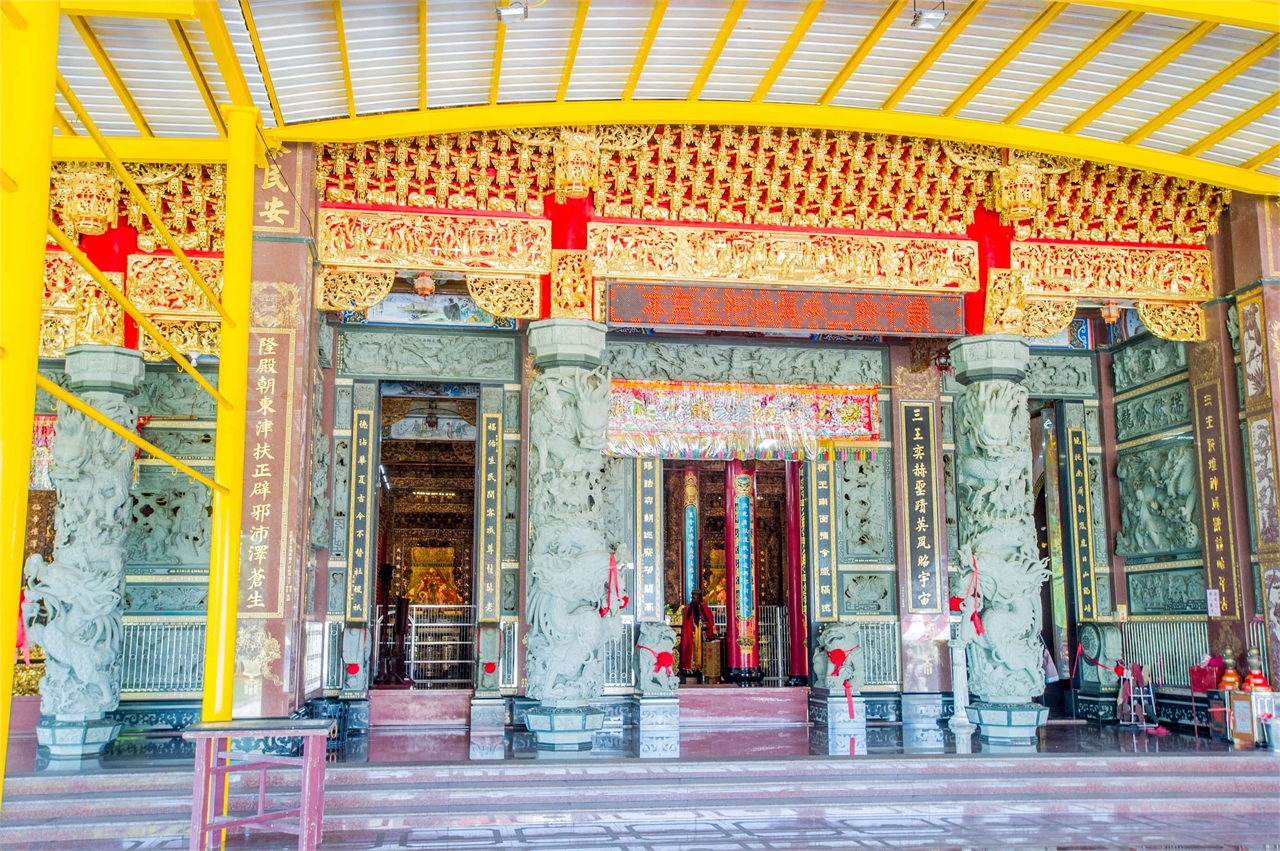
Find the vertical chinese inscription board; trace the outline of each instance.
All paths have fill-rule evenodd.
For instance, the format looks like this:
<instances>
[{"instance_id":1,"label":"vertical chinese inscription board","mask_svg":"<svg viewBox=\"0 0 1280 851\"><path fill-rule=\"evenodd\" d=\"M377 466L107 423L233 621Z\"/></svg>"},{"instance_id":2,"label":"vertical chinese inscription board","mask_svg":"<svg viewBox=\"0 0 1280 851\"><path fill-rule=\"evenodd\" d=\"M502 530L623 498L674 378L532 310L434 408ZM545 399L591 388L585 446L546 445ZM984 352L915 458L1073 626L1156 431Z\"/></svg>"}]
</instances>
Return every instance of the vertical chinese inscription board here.
<instances>
[{"instance_id":1,"label":"vertical chinese inscription board","mask_svg":"<svg viewBox=\"0 0 1280 851\"><path fill-rule=\"evenodd\" d=\"M904 453L904 502L907 568L910 576L907 612L913 614L937 614L942 612L944 566L939 558L938 517L935 456L934 401L900 401L898 421L901 431L899 443Z\"/></svg>"},{"instance_id":2,"label":"vertical chinese inscription board","mask_svg":"<svg viewBox=\"0 0 1280 851\"><path fill-rule=\"evenodd\" d=\"M659 527L658 518L662 516L661 507L661 491L658 485L660 473L660 462L652 458L637 458L636 463L636 512L637 568L636 608L638 621L656 621L662 619Z\"/></svg>"},{"instance_id":3,"label":"vertical chinese inscription board","mask_svg":"<svg viewBox=\"0 0 1280 851\"><path fill-rule=\"evenodd\" d=\"M735 588L734 599L737 617L740 624L745 624L755 617L755 557L754 553L755 521L755 478L753 474L739 474L734 476L733 485L734 499L732 509L734 513L735 533L734 537L735 549L734 569L735 573Z\"/></svg>"},{"instance_id":4,"label":"vertical chinese inscription board","mask_svg":"<svg viewBox=\"0 0 1280 851\"><path fill-rule=\"evenodd\" d=\"M242 519L247 541L242 553L243 565L240 586L239 611L244 618L283 617L283 583L287 574L291 539L285 516L290 503L293 397L291 390L294 368L294 329L251 328L249 369L246 404L245 498Z\"/></svg>"},{"instance_id":5,"label":"vertical chinese inscription board","mask_svg":"<svg viewBox=\"0 0 1280 851\"><path fill-rule=\"evenodd\" d=\"M1199 485L1204 535L1203 546L1207 592L1218 592L1220 617L1225 620L1239 620L1241 616L1241 593L1239 589L1236 550L1234 543L1227 456L1224 435L1224 408L1220 381L1215 374L1212 381L1191 388L1194 397L1196 445L1199 457ZM1191 357L1202 357L1203 348L1196 346ZM1192 377L1209 370L1196 370L1193 365ZM1209 605L1210 616L1213 617L1214 605Z\"/></svg>"},{"instance_id":6,"label":"vertical chinese inscription board","mask_svg":"<svg viewBox=\"0 0 1280 851\"><path fill-rule=\"evenodd\" d=\"M830 622L837 621L835 581L835 524L832 504L834 489L834 462L828 459L810 463L813 486L811 537L813 549L811 562L814 566L812 620L816 622Z\"/></svg>"},{"instance_id":7,"label":"vertical chinese inscription board","mask_svg":"<svg viewBox=\"0 0 1280 851\"><path fill-rule=\"evenodd\" d=\"M1084 428L1067 428L1067 458L1068 520L1071 532L1068 537L1074 557L1077 611L1081 619L1090 620L1096 618L1096 586L1094 566L1093 535L1086 436Z\"/></svg>"},{"instance_id":8,"label":"vertical chinese inscription board","mask_svg":"<svg viewBox=\"0 0 1280 851\"><path fill-rule=\"evenodd\" d=\"M481 445L480 460L483 485L480 503L481 532L479 592L477 599L479 618L481 622L497 622L499 618L499 600L498 596L501 549L502 424L502 414L483 414L481 426Z\"/></svg>"},{"instance_id":9,"label":"vertical chinese inscription board","mask_svg":"<svg viewBox=\"0 0 1280 851\"><path fill-rule=\"evenodd\" d=\"M693 468L687 468L683 475L684 515L684 603L691 603L693 594L697 589L699 568L698 559L699 545L699 532L698 509L700 485L698 471Z\"/></svg>"},{"instance_id":10,"label":"vertical chinese inscription board","mask_svg":"<svg viewBox=\"0 0 1280 851\"><path fill-rule=\"evenodd\" d=\"M375 471L376 461L374 454L374 412L370 410L355 410L353 420L353 432L354 454L349 515L351 522L350 528L346 620L353 623L364 623L368 618L368 593L370 570L375 550L376 528L374 524Z\"/></svg>"}]
</instances>

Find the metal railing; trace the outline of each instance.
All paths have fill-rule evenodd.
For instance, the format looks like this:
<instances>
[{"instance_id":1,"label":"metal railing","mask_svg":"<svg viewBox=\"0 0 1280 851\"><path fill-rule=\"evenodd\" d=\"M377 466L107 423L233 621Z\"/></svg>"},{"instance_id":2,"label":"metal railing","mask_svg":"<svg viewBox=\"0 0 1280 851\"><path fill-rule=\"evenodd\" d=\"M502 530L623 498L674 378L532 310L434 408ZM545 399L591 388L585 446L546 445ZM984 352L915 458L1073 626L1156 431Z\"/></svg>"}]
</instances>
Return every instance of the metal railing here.
<instances>
[{"instance_id":1,"label":"metal railing","mask_svg":"<svg viewBox=\"0 0 1280 851\"><path fill-rule=\"evenodd\" d=\"M767 686L781 686L789 676L790 651L787 606L759 606L757 614L760 665L764 675L763 684ZM723 606L710 606L718 635L724 635L727 624L727 609Z\"/></svg>"},{"instance_id":2,"label":"metal railing","mask_svg":"<svg viewBox=\"0 0 1280 851\"><path fill-rule=\"evenodd\" d=\"M631 689L635 682L634 661L637 626L633 623L623 623L621 637L606 642L602 654L605 670L605 689Z\"/></svg>"},{"instance_id":3,"label":"metal railing","mask_svg":"<svg viewBox=\"0 0 1280 851\"><path fill-rule=\"evenodd\" d=\"M200 693L203 686L203 670L205 650L205 624L201 621L171 621L155 619L126 622L123 626L123 643L121 673L121 695L183 694Z\"/></svg>"},{"instance_id":4,"label":"metal railing","mask_svg":"<svg viewBox=\"0 0 1280 851\"><path fill-rule=\"evenodd\" d=\"M409 620L406 638L406 666L408 674L418 689L469 689L474 687L476 606L413 605L409 607Z\"/></svg>"},{"instance_id":5,"label":"metal railing","mask_svg":"<svg viewBox=\"0 0 1280 851\"><path fill-rule=\"evenodd\" d=\"M304 692L308 694L321 688L324 678L325 634L325 623L316 621L307 621L305 625Z\"/></svg>"},{"instance_id":6,"label":"metal railing","mask_svg":"<svg viewBox=\"0 0 1280 851\"><path fill-rule=\"evenodd\" d=\"M342 645L343 619L339 619L326 621L325 679L324 686L326 690L340 690L344 682L344 675L342 661Z\"/></svg>"},{"instance_id":7,"label":"metal railing","mask_svg":"<svg viewBox=\"0 0 1280 851\"><path fill-rule=\"evenodd\" d=\"M901 682L900 668L899 625L897 621L878 621L859 621L861 634L867 686L885 686L898 687Z\"/></svg>"},{"instance_id":8,"label":"metal railing","mask_svg":"<svg viewBox=\"0 0 1280 851\"><path fill-rule=\"evenodd\" d=\"M1122 638L1122 653L1126 662L1139 664L1153 675L1162 668L1161 685L1168 688L1190 689L1189 667L1200 663L1209 652L1207 623L1203 620L1183 621L1127 621L1119 624Z\"/></svg>"}]
</instances>

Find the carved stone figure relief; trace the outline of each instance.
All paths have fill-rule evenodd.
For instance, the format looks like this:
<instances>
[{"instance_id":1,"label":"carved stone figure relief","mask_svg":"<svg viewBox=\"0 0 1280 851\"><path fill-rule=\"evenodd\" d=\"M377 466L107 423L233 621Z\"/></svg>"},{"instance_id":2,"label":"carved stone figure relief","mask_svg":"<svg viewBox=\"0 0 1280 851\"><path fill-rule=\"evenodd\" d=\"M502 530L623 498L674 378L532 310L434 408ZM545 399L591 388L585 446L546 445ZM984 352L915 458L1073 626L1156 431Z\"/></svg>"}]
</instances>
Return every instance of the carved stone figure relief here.
<instances>
[{"instance_id":1,"label":"carved stone figure relief","mask_svg":"<svg viewBox=\"0 0 1280 851\"><path fill-rule=\"evenodd\" d=\"M1065 355L1032 355L1026 377L1022 383L1031 396L1054 398L1070 398L1093 397L1097 392L1093 377L1093 357L1089 355Z\"/></svg>"},{"instance_id":2,"label":"carved stone figure relief","mask_svg":"<svg viewBox=\"0 0 1280 851\"><path fill-rule=\"evenodd\" d=\"M1114 352L1112 363L1115 393L1120 394L1143 384L1150 383L1188 368L1185 344L1166 340L1152 336Z\"/></svg>"},{"instance_id":3,"label":"carved stone figure relief","mask_svg":"<svg viewBox=\"0 0 1280 851\"><path fill-rule=\"evenodd\" d=\"M534 379L530 392L530 544L527 610L529 620L527 695L548 704L580 704L604 692L604 670L601 654L607 641L620 637L621 625L616 606L603 618L602 611L610 610L608 598L609 555L603 508L604 434L609 412L609 372L557 365Z\"/></svg>"},{"instance_id":4,"label":"carved stone figure relief","mask_svg":"<svg viewBox=\"0 0 1280 851\"><path fill-rule=\"evenodd\" d=\"M134 454L122 439L63 404L59 403L51 476L57 486L56 538L52 563L35 553L24 566L28 586L22 612L30 640L46 650L46 674L40 685L42 714L99 718L118 706L120 690L124 569L131 505L130 491ZM137 411L117 393L89 391L78 394L93 407L130 431L136 427Z\"/></svg>"},{"instance_id":5,"label":"carved stone figure relief","mask_svg":"<svg viewBox=\"0 0 1280 851\"><path fill-rule=\"evenodd\" d=\"M326 608L327 613L342 615L345 611L346 587L346 569L335 569L331 568L329 572L327 607Z\"/></svg>"},{"instance_id":6,"label":"carved stone figure relief","mask_svg":"<svg viewBox=\"0 0 1280 851\"><path fill-rule=\"evenodd\" d=\"M840 589L840 614L858 615L863 614L890 615L895 613L895 576L890 573L865 573L845 572L841 574Z\"/></svg>"},{"instance_id":7,"label":"carved stone figure relief","mask_svg":"<svg viewBox=\"0 0 1280 851\"><path fill-rule=\"evenodd\" d=\"M521 492L519 480L520 452L520 444L516 441L506 441L503 445L503 464L504 468L502 498L503 503L502 536L501 544L502 550L501 559L506 562L512 562L518 560L519 542L519 503Z\"/></svg>"},{"instance_id":8,"label":"carved stone figure relief","mask_svg":"<svg viewBox=\"0 0 1280 851\"><path fill-rule=\"evenodd\" d=\"M1236 304L1232 304L1227 308L1225 325L1234 356L1240 356L1240 320L1238 307Z\"/></svg>"},{"instance_id":9,"label":"carved stone figure relief","mask_svg":"<svg viewBox=\"0 0 1280 851\"><path fill-rule=\"evenodd\" d=\"M823 626L818 635L812 661L813 684L817 687L835 691L843 690L845 681L849 683L852 694L858 694L866 683L866 669L860 624L852 623L830 623Z\"/></svg>"},{"instance_id":10,"label":"carved stone figure relief","mask_svg":"<svg viewBox=\"0 0 1280 851\"><path fill-rule=\"evenodd\" d=\"M321 321L317 330L317 365L325 370L333 367L333 363L335 332L334 328L326 322Z\"/></svg>"},{"instance_id":11,"label":"carved stone figure relief","mask_svg":"<svg viewBox=\"0 0 1280 851\"><path fill-rule=\"evenodd\" d=\"M434 379L467 382L511 382L517 380L516 357L516 341L511 338L451 335L407 334L343 328L340 332L339 353L339 371L344 374L386 378Z\"/></svg>"},{"instance_id":12,"label":"carved stone figure relief","mask_svg":"<svg viewBox=\"0 0 1280 851\"><path fill-rule=\"evenodd\" d=\"M323 375L317 367L313 377L311 432L309 537L312 549L329 549L331 542L330 516L331 502L329 491L331 460L331 437L326 431L322 416Z\"/></svg>"},{"instance_id":13,"label":"carved stone figure relief","mask_svg":"<svg viewBox=\"0 0 1280 851\"><path fill-rule=\"evenodd\" d=\"M503 615L515 616L518 612L518 570L502 570L500 581L500 607Z\"/></svg>"},{"instance_id":14,"label":"carved stone figure relief","mask_svg":"<svg viewBox=\"0 0 1280 851\"><path fill-rule=\"evenodd\" d=\"M1190 424L1190 387L1188 383L1180 382L1171 386L1116 403L1115 408L1115 418L1118 442L1123 442L1133 438L1155 433Z\"/></svg>"},{"instance_id":15,"label":"carved stone figure relief","mask_svg":"<svg viewBox=\"0 0 1280 851\"><path fill-rule=\"evenodd\" d=\"M337 559L346 559L348 523L347 511L350 494L350 467L351 441L348 436L334 439L331 510L332 522L332 532L329 557Z\"/></svg>"},{"instance_id":16,"label":"carved stone figure relief","mask_svg":"<svg viewBox=\"0 0 1280 851\"><path fill-rule=\"evenodd\" d=\"M1251 301L1240 308L1242 360L1246 396L1250 399L1265 395L1267 380L1267 370L1261 301Z\"/></svg>"},{"instance_id":17,"label":"carved stone figure relief","mask_svg":"<svg viewBox=\"0 0 1280 851\"><path fill-rule=\"evenodd\" d=\"M1112 605L1110 583L1108 577L1110 569L1107 557L1107 517L1102 478L1102 457L1090 454L1087 459L1089 479L1089 490L1093 531L1093 547L1095 571L1099 578L1095 585L1095 601L1098 612L1111 612Z\"/></svg>"},{"instance_id":18,"label":"carved stone figure relief","mask_svg":"<svg viewBox=\"0 0 1280 851\"><path fill-rule=\"evenodd\" d=\"M335 390L334 423L335 430L346 430L352 428L353 406L352 394L353 390L352 385L336 385Z\"/></svg>"},{"instance_id":19,"label":"carved stone figure relief","mask_svg":"<svg viewBox=\"0 0 1280 851\"><path fill-rule=\"evenodd\" d=\"M839 559L843 562L893 562L893 525L891 508L888 453L883 453L874 460L857 460L853 458L838 462L836 484L839 509L838 544Z\"/></svg>"},{"instance_id":20,"label":"carved stone figure relief","mask_svg":"<svg viewBox=\"0 0 1280 851\"><path fill-rule=\"evenodd\" d=\"M148 371L137 392L125 400L135 407L140 415L162 418L189 419L196 418L213 420L216 416L216 401L188 375L182 372ZM215 370L201 372L213 386L217 387L217 374Z\"/></svg>"},{"instance_id":21,"label":"carved stone figure relief","mask_svg":"<svg viewBox=\"0 0 1280 851\"><path fill-rule=\"evenodd\" d=\"M57 400L43 389L37 387L35 412L39 414L54 414L57 410ZM38 374L61 387L66 387L67 379L65 372L61 370L41 369Z\"/></svg>"},{"instance_id":22,"label":"carved stone figure relief","mask_svg":"<svg viewBox=\"0 0 1280 851\"><path fill-rule=\"evenodd\" d=\"M948 565L958 565L959 534L958 525L958 511L955 486L955 457L953 449L943 452L943 497L945 509L945 527L947 538Z\"/></svg>"},{"instance_id":23,"label":"carved stone figure relief","mask_svg":"<svg viewBox=\"0 0 1280 851\"><path fill-rule=\"evenodd\" d=\"M510 390L505 393L503 405L503 428L508 433L519 433L521 426L521 390Z\"/></svg>"},{"instance_id":24,"label":"carved stone figure relief","mask_svg":"<svg viewBox=\"0 0 1280 851\"><path fill-rule=\"evenodd\" d=\"M1044 561L1038 557L1030 479L1031 464L1027 388L1006 380L986 380L971 384L956 400L956 469L960 522L960 554L961 588L967 587L976 568L978 596L967 598L961 613L961 628L968 645L971 689L989 703L1024 703L1044 691L1039 632L1041 621L1041 584L1049 576ZM971 616L976 605L985 628L979 635Z\"/></svg>"},{"instance_id":25,"label":"carved stone figure relief","mask_svg":"<svg viewBox=\"0 0 1280 851\"><path fill-rule=\"evenodd\" d=\"M143 436L159 448L173 456L183 460L206 460L210 461L214 458L215 438L215 431L213 427L197 429L175 429L148 427L143 428Z\"/></svg>"},{"instance_id":26,"label":"carved stone figure relief","mask_svg":"<svg viewBox=\"0 0 1280 851\"><path fill-rule=\"evenodd\" d=\"M1144 447L1119 454L1116 473L1120 489L1121 529L1116 542L1117 554L1127 556L1162 555L1199 549L1199 515L1194 446L1189 440Z\"/></svg>"},{"instance_id":27,"label":"carved stone figure relief","mask_svg":"<svg viewBox=\"0 0 1280 851\"><path fill-rule=\"evenodd\" d=\"M126 586L124 601L125 611L131 614L187 612L204 614L207 609L207 585L160 584L152 585L132 583Z\"/></svg>"},{"instance_id":28,"label":"carved stone figure relief","mask_svg":"<svg viewBox=\"0 0 1280 851\"><path fill-rule=\"evenodd\" d=\"M1097 407L1089 406L1085 406L1085 418L1086 440L1087 444L1092 447L1101 446L1101 439L1099 411Z\"/></svg>"},{"instance_id":29,"label":"carved stone figure relief","mask_svg":"<svg viewBox=\"0 0 1280 851\"><path fill-rule=\"evenodd\" d=\"M1128 582L1130 609L1133 614L1193 614L1207 612L1203 569L1198 567L1184 570L1130 572L1127 578Z\"/></svg>"},{"instance_id":30,"label":"carved stone figure relief","mask_svg":"<svg viewBox=\"0 0 1280 851\"><path fill-rule=\"evenodd\" d=\"M633 506L634 492L635 460L631 458L605 457L602 486L603 501L603 528L605 532L607 545L616 555L619 564L633 563L634 558L632 547L636 519Z\"/></svg>"},{"instance_id":31,"label":"carved stone figure relief","mask_svg":"<svg viewBox=\"0 0 1280 851\"><path fill-rule=\"evenodd\" d=\"M127 538L127 558L129 564L146 564L197 565L207 569L210 555L211 517L211 499L209 490L198 483L193 482L182 487L163 490L134 492L132 496L132 519Z\"/></svg>"},{"instance_id":32,"label":"carved stone figure relief","mask_svg":"<svg viewBox=\"0 0 1280 851\"><path fill-rule=\"evenodd\" d=\"M674 694L679 684L677 662L675 658L676 632L668 624L659 622L646 622L639 625L639 634L636 644L634 664L637 686L643 696Z\"/></svg>"},{"instance_id":33,"label":"carved stone figure relief","mask_svg":"<svg viewBox=\"0 0 1280 851\"><path fill-rule=\"evenodd\" d=\"M1280 507L1278 507L1276 466L1271 422L1266 416L1249 421L1249 452L1254 483L1253 490L1257 523L1257 539L1260 546L1272 547L1280 542Z\"/></svg>"},{"instance_id":34,"label":"carved stone figure relief","mask_svg":"<svg viewBox=\"0 0 1280 851\"><path fill-rule=\"evenodd\" d=\"M883 383L885 374L885 352L876 350L829 348L793 348L732 345L622 342L610 341L605 352L605 364L618 378L653 379L706 382L735 381L754 383L865 385Z\"/></svg>"}]
</instances>

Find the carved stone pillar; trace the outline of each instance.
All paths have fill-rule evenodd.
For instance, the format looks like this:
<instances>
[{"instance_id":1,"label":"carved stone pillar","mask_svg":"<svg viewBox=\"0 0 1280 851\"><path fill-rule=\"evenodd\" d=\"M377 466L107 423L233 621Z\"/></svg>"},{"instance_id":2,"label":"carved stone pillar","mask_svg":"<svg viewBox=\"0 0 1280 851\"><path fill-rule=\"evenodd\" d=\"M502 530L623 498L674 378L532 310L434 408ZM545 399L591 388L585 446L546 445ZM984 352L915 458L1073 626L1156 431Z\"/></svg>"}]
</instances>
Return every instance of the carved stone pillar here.
<instances>
[{"instance_id":1,"label":"carved stone pillar","mask_svg":"<svg viewBox=\"0 0 1280 851\"><path fill-rule=\"evenodd\" d=\"M604 645L621 634L618 612L623 602L611 593L609 552L603 522L604 445L609 406L610 375L600 367L605 341L604 325L569 318L536 322L529 329L529 345L537 372L530 389L529 531L527 695L541 704L527 713L527 723L542 750L590 750L592 731L602 729L604 714L588 705L604 691Z\"/></svg>"},{"instance_id":2,"label":"carved stone pillar","mask_svg":"<svg viewBox=\"0 0 1280 851\"><path fill-rule=\"evenodd\" d=\"M130 525L134 451L128 442L60 402L51 474L58 493L53 561L46 564L39 554L32 555L24 568L28 586L23 611L31 640L46 651L46 674L40 684L42 717L37 730L39 746L49 749L50 768L78 768L82 759L94 758L118 735L121 725L105 716L119 705L123 628L122 624L125 556ZM69 389L98 411L131 431L136 427L137 413L124 399L136 391L146 370L140 351L91 344L67 351L65 368Z\"/></svg>"},{"instance_id":3,"label":"carved stone pillar","mask_svg":"<svg viewBox=\"0 0 1280 851\"><path fill-rule=\"evenodd\" d=\"M1009 745L1034 745L1037 727L1046 724L1048 709L1031 701L1044 690L1041 649L1038 637L1041 621L1040 588L1048 573L1038 555L1033 513L1027 391L1021 384L1031 357L1027 343L1020 337L991 335L960 340L950 346L958 382L967 388L955 401L956 475L958 488L961 588L969 588L975 570L977 594L965 596L961 614L962 639L967 640L971 687L983 699L968 708L969 719L980 725L983 739Z\"/></svg>"}]
</instances>

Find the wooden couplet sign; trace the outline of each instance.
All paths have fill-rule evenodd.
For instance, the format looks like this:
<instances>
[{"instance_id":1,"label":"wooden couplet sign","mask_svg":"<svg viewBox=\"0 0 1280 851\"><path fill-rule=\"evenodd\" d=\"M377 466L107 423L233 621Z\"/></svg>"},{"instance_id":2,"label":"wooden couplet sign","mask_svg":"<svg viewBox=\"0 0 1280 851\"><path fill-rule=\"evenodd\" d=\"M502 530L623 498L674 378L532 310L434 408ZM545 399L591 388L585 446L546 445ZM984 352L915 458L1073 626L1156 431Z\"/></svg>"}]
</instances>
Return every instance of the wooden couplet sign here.
<instances>
[{"instance_id":1,"label":"wooden couplet sign","mask_svg":"<svg viewBox=\"0 0 1280 851\"><path fill-rule=\"evenodd\" d=\"M368 593L376 549L375 500L377 484L374 429L375 417L373 410L355 410L353 420L354 459L349 514L351 519L348 548L349 558L346 609L346 620L351 623L365 623L369 613Z\"/></svg>"},{"instance_id":2,"label":"wooden couplet sign","mask_svg":"<svg viewBox=\"0 0 1280 851\"><path fill-rule=\"evenodd\" d=\"M638 545L636 602L635 609L639 621L656 621L662 619L662 594L660 527L658 520L662 515L661 489L659 483L661 472L661 461L651 458L637 458L636 463L636 538Z\"/></svg>"},{"instance_id":3,"label":"wooden couplet sign","mask_svg":"<svg viewBox=\"0 0 1280 851\"><path fill-rule=\"evenodd\" d=\"M480 492L481 540L479 567L479 580L477 600L479 620L483 622L497 622L499 618L499 603L498 594L501 551L502 414L483 414L481 422L480 473L483 485Z\"/></svg>"},{"instance_id":4,"label":"wooden couplet sign","mask_svg":"<svg viewBox=\"0 0 1280 851\"><path fill-rule=\"evenodd\" d=\"M819 460L805 465L808 469L812 495L808 512L806 536L810 549L813 574L811 584L813 598L811 617L814 622L832 622L837 620L835 570L835 517L833 509L834 491L834 463L830 460Z\"/></svg>"},{"instance_id":5,"label":"wooden couplet sign","mask_svg":"<svg viewBox=\"0 0 1280 851\"><path fill-rule=\"evenodd\" d=\"M1076 605L1080 620L1093 620L1096 615L1096 588L1093 547L1093 528L1085 429L1081 428L1066 428L1067 457L1067 523L1070 533L1065 536L1073 556L1076 592Z\"/></svg>"},{"instance_id":6,"label":"wooden couplet sign","mask_svg":"<svg viewBox=\"0 0 1280 851\"><path fill-rule=\"evenodd\" d=\"M1198 364L1193 361L1191 370L1196 442L1199 464L1199 486L1204 535L1203 545L1208 613L1209 617L1235 621L1241 618L1241 594L1239 586L1235 543L1233 537L1230 472L1224 430L1228 425L1225 419L1220 375L1207 368L1197 369ZM1216 356L1206 343L1192 348L1191 359L1212 361ZM1211 376L1208 380L1195 380L1199 377ZM1236 427L1233 415L1230 427Z\"/></svg>"},{"instance_id":7,"label":"wooden couplet sign","mask_svg":"<svg viewBox=\"0 0 1280 851\"><path fill-rule=\"evenodd\" d=\"M908 614L936 614L942 612L945 598L943 584L945 569L939 556L934 419L935 403L931 401L900 401L898 419L901 430L901 451L905 453L903 467L905 528L907 564L910 577L906 609Z\"/></svg>"},{"instance_id":8,"label":"wooden couplet sign","mask_svg":"<svg viewBox=\"0 0 1280 851\"><path fill-rule=\"evenodd\" d=\"M700 491L698 469L689 466L683 473L683 596L685 605L691 602L694 592L698 590L699 570L699 497Z\"/></svg>"},{"instance_id":9,"label":"wooden couplet sign","mask_svg":"<svg viewBox=\"0 0 1280 851\"><path fill-rule=\"evenodd\" d=\"M760 662L756 610L755 473L753 467L741 461L733 460L726 463L726 492L725 515L726 524L727 624L726 632L728 667L726 678L732 680L757 679Z\"/></svg>"}]
</instances>

